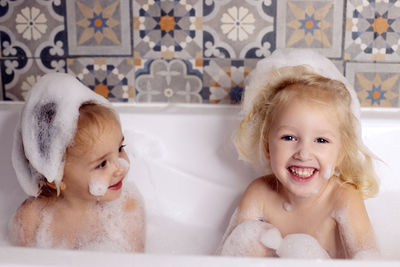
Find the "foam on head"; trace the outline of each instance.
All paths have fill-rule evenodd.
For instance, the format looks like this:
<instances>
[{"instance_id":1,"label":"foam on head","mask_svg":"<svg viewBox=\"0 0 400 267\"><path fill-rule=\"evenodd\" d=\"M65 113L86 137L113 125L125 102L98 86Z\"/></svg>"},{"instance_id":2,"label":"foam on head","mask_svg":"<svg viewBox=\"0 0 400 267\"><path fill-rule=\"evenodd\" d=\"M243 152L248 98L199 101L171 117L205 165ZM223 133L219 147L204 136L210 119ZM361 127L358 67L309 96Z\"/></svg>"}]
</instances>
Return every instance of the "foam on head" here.
<instances>
[{"instance_id":1,"label":"foam on head","mask_svg":"<svg viewBox=\"0 0 400 267\"><path fill-rule=\"evenodd\" d=\"M72 76L67 74L57 73L51 73L45 75L34 85L29 93L18 124L17 125L12 154L12 162L19 182L24 191L31 196L37 196L43 183L44 178L49 182L55 182L58 189L62 178L64 166L64 156L66 148L70 145L74 138L79 114L79 109L82 104L86 102L92 102L98 104L105 105L112 108L109 102L101 96L95 93Z\"/></svg>"},{"instance_id":2,"label":"foam on head","mask_svg":"<svg viewBox=\"0 0 400 267\"><path fill-rule=\"evenodd\" d=\"M353 87L330 60L314 51L310 49L284 49L280 50L275 50L271 56L259 61L255 69L251 74L249 84L246 88L242 105L242 110L243 114L248 114L251 112L254 100L259 94L262 89L276 77L272 77L270 71L273 69L278 69L284 67L292 67L300 65L308 65L316 73L324 77L342 82L348 90L352 98L351 109L354 115L359 119L360 111L360 105L355 91Z\"/></svg>"}]
</instances>

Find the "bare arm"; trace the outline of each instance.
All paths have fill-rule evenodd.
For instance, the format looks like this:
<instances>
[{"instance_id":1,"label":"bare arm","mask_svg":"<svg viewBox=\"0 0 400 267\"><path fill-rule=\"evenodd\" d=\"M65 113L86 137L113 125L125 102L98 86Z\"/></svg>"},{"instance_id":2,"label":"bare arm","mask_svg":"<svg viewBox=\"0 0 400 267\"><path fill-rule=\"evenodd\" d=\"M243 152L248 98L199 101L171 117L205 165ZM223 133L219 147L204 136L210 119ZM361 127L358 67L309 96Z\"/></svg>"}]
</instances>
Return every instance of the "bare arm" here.
<instances>
[{"instance_id":1,"label":"bare arm","mask_svg":"<svg viewBox=\"0 0 400 267\"><path fill-rule=\"evenodd\" d=\"M338 207L334 213L334 217L338 224L339 232L346 255L349 258L356 258L365 256L368 257L373 257L379 254L373 229L362 198L361 194L352 187L344 188Z\"/></svg>"},{"instance_id":2,"label":"bare arm","mask_svg":"<svg viewBox=\"0 0 400 267\"><path fill-rule=\"evenodd\" d=\"M274 251L266 247L260 242L261 234L274 226L264 221L263 206L264 201L263 201L262 197L265 193L265 183L261 177L252 182L248 187L243 195L238 207L233 214L228 227L224 235L220 245L217 250L217 254L235 256L249 256L266 257L275 255Z\"/></svg>"},{"instance_id":3,"label":"bare arm","mask_svg":"<svg viewBox=\"0 0 400 267\"><path fill-rule=\"evenodd\" d=\"M9 222L8 230L8 234L11 244L18 246L34 246L35 244L36 233L40 223L40 218L41 218L39 205L37 199L29 199L25 200L17 210L15 215Z\"/></svg>"},{"instance_id":4,"label":"bare arm","mask_svg":"<svg viewBox=\"0 0 400 267\"><path fill-rule=\"evenodd\" d=\"M143 204L141 201L128 196L125 202L125 211L130 213L131 222L127 225L129 234L129 239L131 244L132 252L144 252L145 248L145 213Z\"/></svg>"}]
</instances>

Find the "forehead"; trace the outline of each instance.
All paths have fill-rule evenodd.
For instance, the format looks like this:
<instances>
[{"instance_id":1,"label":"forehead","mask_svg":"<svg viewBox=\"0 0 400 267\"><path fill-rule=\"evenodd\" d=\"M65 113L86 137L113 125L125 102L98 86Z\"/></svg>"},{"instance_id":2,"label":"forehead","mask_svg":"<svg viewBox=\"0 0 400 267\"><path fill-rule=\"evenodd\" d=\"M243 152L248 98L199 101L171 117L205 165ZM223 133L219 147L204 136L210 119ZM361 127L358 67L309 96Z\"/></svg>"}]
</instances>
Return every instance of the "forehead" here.
<instances>
[{"instance_id":1,"label":"forehead","mask_svg":"<svg viewBox=\"0 0 400 267\"><path fill-rule=\"evenodd\" d=\"M274 129L285 127L303 127L309 129L319 130L337 131L339 130L339 122L337 113L335 108L331 105L308 100L304 98L296 98L294 97L281 106L277 112L275 117L272 122L271 128Z\"/></svg>"},{"instance_id":2,"label":"forehead","mask_svg":"<svg viewBox=\"0 0 400 267\"><path fill-rule=\"evenodd\" d=\"M122 132L121 127L119 122L115 117L110 119L102 119L95 122L86 123L84 126L79 128L75 136L73 144L67 149L68 154L78 156L82 156L89 153L93 153L94 149L109 144L115 140L118 140L118 143L122 138Z\"/></svg>"}]
</instances>

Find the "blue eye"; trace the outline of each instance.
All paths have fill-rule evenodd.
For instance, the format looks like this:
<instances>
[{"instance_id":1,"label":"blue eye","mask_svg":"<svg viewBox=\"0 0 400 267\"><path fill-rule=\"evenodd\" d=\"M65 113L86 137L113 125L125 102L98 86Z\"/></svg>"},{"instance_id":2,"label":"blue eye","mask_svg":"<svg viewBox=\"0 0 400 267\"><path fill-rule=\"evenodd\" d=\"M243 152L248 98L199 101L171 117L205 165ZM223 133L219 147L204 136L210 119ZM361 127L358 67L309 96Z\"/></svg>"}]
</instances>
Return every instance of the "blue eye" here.
<instances>
[{"instance_id":1,"label":"blue eye","mask_svg":"<svg viewBox=\"0 0 400 267\"><path fill-rule=\"evenodd\" d=\"M317 138L316 141L318 143L329 143L329 141L324 138Z\"/></svg>"},{"instance_id":2,"label":"blue eye","mask_svg":"<svg viewBox=\"0 0 400 267\"><path fill-rule=\"evenodd\" d=\"M286 135L281 138L281 139L285 141L296 141L296 138L294 136Z\"/></svg>"},{"instance_id":3,"label":"blue eye","mask_svg":"<svg viewBox=\"0 0 400 267\"><path fill-rule=\"evenodd\" d=\"M124 149L124 147L127 145L122 145L119 147L119 151L118 149L119 153L120 153L125 150Z\"/></svg>"},{"instance_id":4,"label":"blue eye","mask_svg":"<svg viewBox=\"0 0 400 267\"><path fill-rule=\"evenodd\" d=\"M98 166L97 164L96 169L100 169L105 167L107 162L105 159L104 161L102 161Z\"/></svg>"}]
</instances>

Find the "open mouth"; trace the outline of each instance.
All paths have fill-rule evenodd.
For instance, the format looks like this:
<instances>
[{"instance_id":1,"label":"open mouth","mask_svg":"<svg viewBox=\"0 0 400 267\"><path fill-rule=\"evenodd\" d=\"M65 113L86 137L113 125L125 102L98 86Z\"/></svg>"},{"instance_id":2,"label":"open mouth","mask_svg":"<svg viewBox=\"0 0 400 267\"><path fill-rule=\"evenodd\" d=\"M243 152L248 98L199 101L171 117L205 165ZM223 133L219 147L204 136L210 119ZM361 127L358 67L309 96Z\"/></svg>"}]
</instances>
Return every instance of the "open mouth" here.
<instances>
[{"instance_id":1,"label":"open mouth","mask_svg":"<svg viewBox=\"0 0 400 267\"><path fill-rule=\"evenodd\" d=\"M120 181L108 187L108 189L113 190L119 190L122 186L122 180L120 180Z\"/></svg>"},{"instance_id":2,"label":"open mouth","mask_svg":"<svg viewBox=\"0 0 400 267\"><path fill-rule=\"evenodd\" d=\"M287 168L294 180L304 182L311 180L314 176L318 169L311 167L305 167L291 166Z\"/></svg>"}]
</instances>

